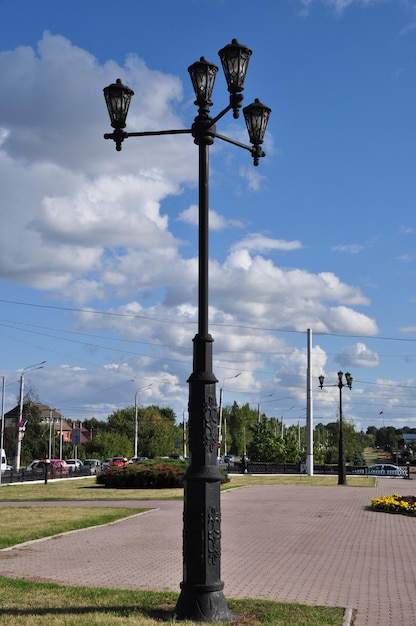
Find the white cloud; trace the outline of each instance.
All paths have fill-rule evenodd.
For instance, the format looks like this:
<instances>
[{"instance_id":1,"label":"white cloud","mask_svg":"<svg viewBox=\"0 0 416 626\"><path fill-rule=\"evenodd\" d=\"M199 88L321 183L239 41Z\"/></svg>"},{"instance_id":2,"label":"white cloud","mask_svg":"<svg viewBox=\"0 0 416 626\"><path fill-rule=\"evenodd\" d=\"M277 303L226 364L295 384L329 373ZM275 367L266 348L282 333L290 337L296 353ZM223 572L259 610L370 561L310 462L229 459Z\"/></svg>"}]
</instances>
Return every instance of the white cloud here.
<instances>
[{"instance_id":1,"label":"white cloud","mask_svg":"<svg viewBox=\"0 0 416 626\"><path fill-rule=\"evenodd\" d=\"M232 245L231 252L246 251L255 251L263 253L275 250L286 251L293 251L302 248L301 242L297 240L289 241L274 239L260 233L251 233L241 240Z\"/></svg>"},{"instance_id":2,"label":"white cloud","mask_svg":"<svg viewBox=\"0 0 416 626\"><path fill-rule=\"evenodd\" d=\"M380 3L385 0L299 0L303 10L302 13L307 16L312 5L320 3L334 10L336 13L341 14L350 6L355 5L366 7Z\"/></svg>"},{"instance_id":3,"label":"white cloud","mask_svg":"<svg viewBox=\"0 0 416 626\"><path fill-rule=\"evenodd\" d=\"M358 342L355 344L344 348L341 354L336 357L336 361L344 368L355 367L364 368L375 367L379 365L379 358L377 353L370 349L362 342Z\"/></svg>"},{"instance_id":4,"label":"white cloud","mask_svg":"<svg viewBox=\"0 0 416 626\"><path fill-rule=\"evenodd\" d=\"M333 247L332 250L336 251L349 253L353 254L357 254L362 251L363 248L364 247L358 244L349 244L347 245L338 245Z\"/></svg>"},{"instance_id":5,"label":"white cloud","mask_svg":"<svg viewBox=\"0 0 416 626\"><path fill-rule=\"evenodd\" d=\"M244 224L241 220L237 220L227 219L214 210L209 210L209 226L212 231L220 231L229 228L243 228ZM182 211L177 218L180 221L196 226L198 225L199 217L199 210L197 205L192 205L187 209Z\"/></svg>"}]
</instances>

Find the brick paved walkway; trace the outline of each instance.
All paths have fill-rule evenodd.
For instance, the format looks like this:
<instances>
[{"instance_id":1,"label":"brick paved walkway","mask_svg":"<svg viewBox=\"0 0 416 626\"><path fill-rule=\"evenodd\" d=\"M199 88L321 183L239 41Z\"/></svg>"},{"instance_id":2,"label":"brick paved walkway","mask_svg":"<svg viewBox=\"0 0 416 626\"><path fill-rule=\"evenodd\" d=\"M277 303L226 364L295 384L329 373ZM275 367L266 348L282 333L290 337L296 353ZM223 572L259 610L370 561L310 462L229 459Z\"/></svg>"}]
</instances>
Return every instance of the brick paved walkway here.
<instances>
[{"instance_id":1,"label":"brick paved walkway","mask_svg":"<svg viewBox=\"0 0 416 626\"><path fill-rule=\"evenodd\" d=\"M318 605L349 607L358 611L355 626L414 626L416 622L416 518L375 512L368 509L372 497L394 493L416 495L416 480L380 479L376 488L344 487L304 487L300 479L297 486L248 487L225 492L222 496L222 573L226 597L240 598L249 597ZM113 502L114 506L158 507L151 512L99 528L84 530L0 552L0 572L6 576L80 585L178 591L182 576L182 503L177 501L139 502ZM76 502L65 506L108 506L108 502ZM41 503L52 507L58 503Z\"/></svg>"}]
</instances>

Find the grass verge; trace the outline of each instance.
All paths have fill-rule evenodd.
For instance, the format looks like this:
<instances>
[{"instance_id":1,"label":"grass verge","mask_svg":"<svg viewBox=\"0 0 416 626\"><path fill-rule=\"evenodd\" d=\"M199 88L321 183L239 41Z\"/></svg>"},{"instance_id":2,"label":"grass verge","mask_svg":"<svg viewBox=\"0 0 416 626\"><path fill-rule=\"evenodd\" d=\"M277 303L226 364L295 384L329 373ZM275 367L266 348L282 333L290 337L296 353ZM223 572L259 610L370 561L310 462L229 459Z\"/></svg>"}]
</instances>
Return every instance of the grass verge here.
<instances>
[{"instance_id":1,"label":"grass verge","mask_svg":"<svg viewBox=\"0 0 416 626\"><path fill-rule=\"evenodd\" d=\"M0 550L25 542L56 535L66 532L113 522L117 520L131 516L143 511L143 509L116 507L118 508L106 507L52 507L39 506L15 507L3 507L1 508L0 525Z\"/></svg>"},{"instance_id":2,"label":"grass verge","mask_svg":"<svg viewBox=\"0 0 416 626\"><path fill-rule=\"evenodd\" d=\"M0 577L0 623L4 626L90 626L154 626L168 619L174 609L178 595L171 592L150 592L64 586L47 583L37 583ZM340 608L316 607L259 600L227 600L230 611L237 616L233 626L341 626L344 611ZM187 621L178 623L191 626L195 622Z\"/></svg>"},{"instance_id":3,"label":"grass verge","mask_svg":"<svg viewBox=\"0 0 416 626\"><path fill-rule=\"evenodd\" d=\"M183 488L157 489L112 489L96 484L95 477L77 480L69 479L60 481L49 481L46 485L42 483L5 484L0 487L0 501L9 502L70 500L77 501L143 500L172 499L183 499ZM236 487L258 485L299 485L322 486L337 486L338 476L328 475L317 475L312 477L305 475L230 475L230 482L222 486L223 491ZM376 483L376 477L358 476L347 476L347 486L373 487Z\"/></svg>"}]
</instances>

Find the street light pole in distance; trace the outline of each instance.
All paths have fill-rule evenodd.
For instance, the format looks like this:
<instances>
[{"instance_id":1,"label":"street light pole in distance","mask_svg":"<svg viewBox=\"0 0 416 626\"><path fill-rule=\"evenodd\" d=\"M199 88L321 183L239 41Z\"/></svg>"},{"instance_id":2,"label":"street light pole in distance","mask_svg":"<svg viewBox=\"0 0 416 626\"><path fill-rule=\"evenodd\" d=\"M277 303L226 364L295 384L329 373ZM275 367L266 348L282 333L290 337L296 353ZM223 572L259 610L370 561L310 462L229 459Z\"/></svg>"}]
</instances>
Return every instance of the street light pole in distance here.
<instances>
[{"instance_id":1,"label":"street light pole in distance","mask_svg":"<svg viewBox=\"0 0 416 626\"><path fill-rule=\"evenodd\" d=\"M218 444L218 462L221 455L222 434L224 431L224 457L227 453L226 438L226 417L223 421L223 394L226 380L230 380L236 378L241 375L241 371L233 376L223 378L223 383L220 389L219 419L219 424L218 431L219 429Z\"/></svg>"},{"instance_id":2,"label":"street light pole in distance","mask_svg":"<svg viewBox=\"0 0 416 626\"><path fill-rule=\"evenodd\" d=\"M26 367L21 371L20 382L19 414L18 418L17 431L16 445L15 466L14 466L16 471L19 471L20 467L21 448L21 444L24 437L25 431L25 425L23 422L23 411L24 389L24 376L26 373L40 369L42 369L46 361L46 360L36 364Z\"/></svg>"},{"instance_id":3,"label":"street light pole in distance","mask_svg":"<svg viewBox=\"0 0 416 626\"><path fill-rule=\"evenodd\" d=\"M325 377L322 375L319 376L319 385L321 389L325 386L339 387L339 430L338 453L338 484L343 485L347 484L346 475L345 441L344 438L343 422L342 403L342 389L345 387L352 388L353 378L349 372L345 372L345 377L346 383L343 383L343 379L344 373L340 370L337 375L338 377L338 383L331 385L324 385L324 381Z\"/></svg>"},{"instance_id":4,"label":"street light pole in distance","mask_svg":"<svg viewBox=\"0 0 416 626\"><path fill-rule=\"evenodd\" d=\"M143 390L149 389L152 385L152 383L148 385L137 389L137 390L135 394L134 415L134 451L133 456L137 458L138 446L138 393Z\"/></svg>"}]
</instances>

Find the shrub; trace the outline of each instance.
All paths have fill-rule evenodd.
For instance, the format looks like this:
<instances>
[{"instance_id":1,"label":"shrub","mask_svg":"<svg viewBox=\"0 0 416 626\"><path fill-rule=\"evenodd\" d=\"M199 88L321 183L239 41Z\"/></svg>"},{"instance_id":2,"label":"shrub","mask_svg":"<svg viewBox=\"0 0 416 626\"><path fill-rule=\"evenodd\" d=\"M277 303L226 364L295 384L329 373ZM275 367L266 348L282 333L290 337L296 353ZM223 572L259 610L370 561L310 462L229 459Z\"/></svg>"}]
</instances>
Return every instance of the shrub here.
<instances>
[{"instance_id":1,"label":"shrub","mask_svg":"<svg viewBox=\"0 0 416 626\"><path fill-rule=\"evenodd\" d=\"M144 489L181 488L184 484L183 478L189 464L185 461L173 460L152 460L134 463L124 467L110 467L105 471L97 475L96 483L109 488ZM229 480L227 473L221 470L222 482L228 482Z\"/></svg>"}]
</instances>

